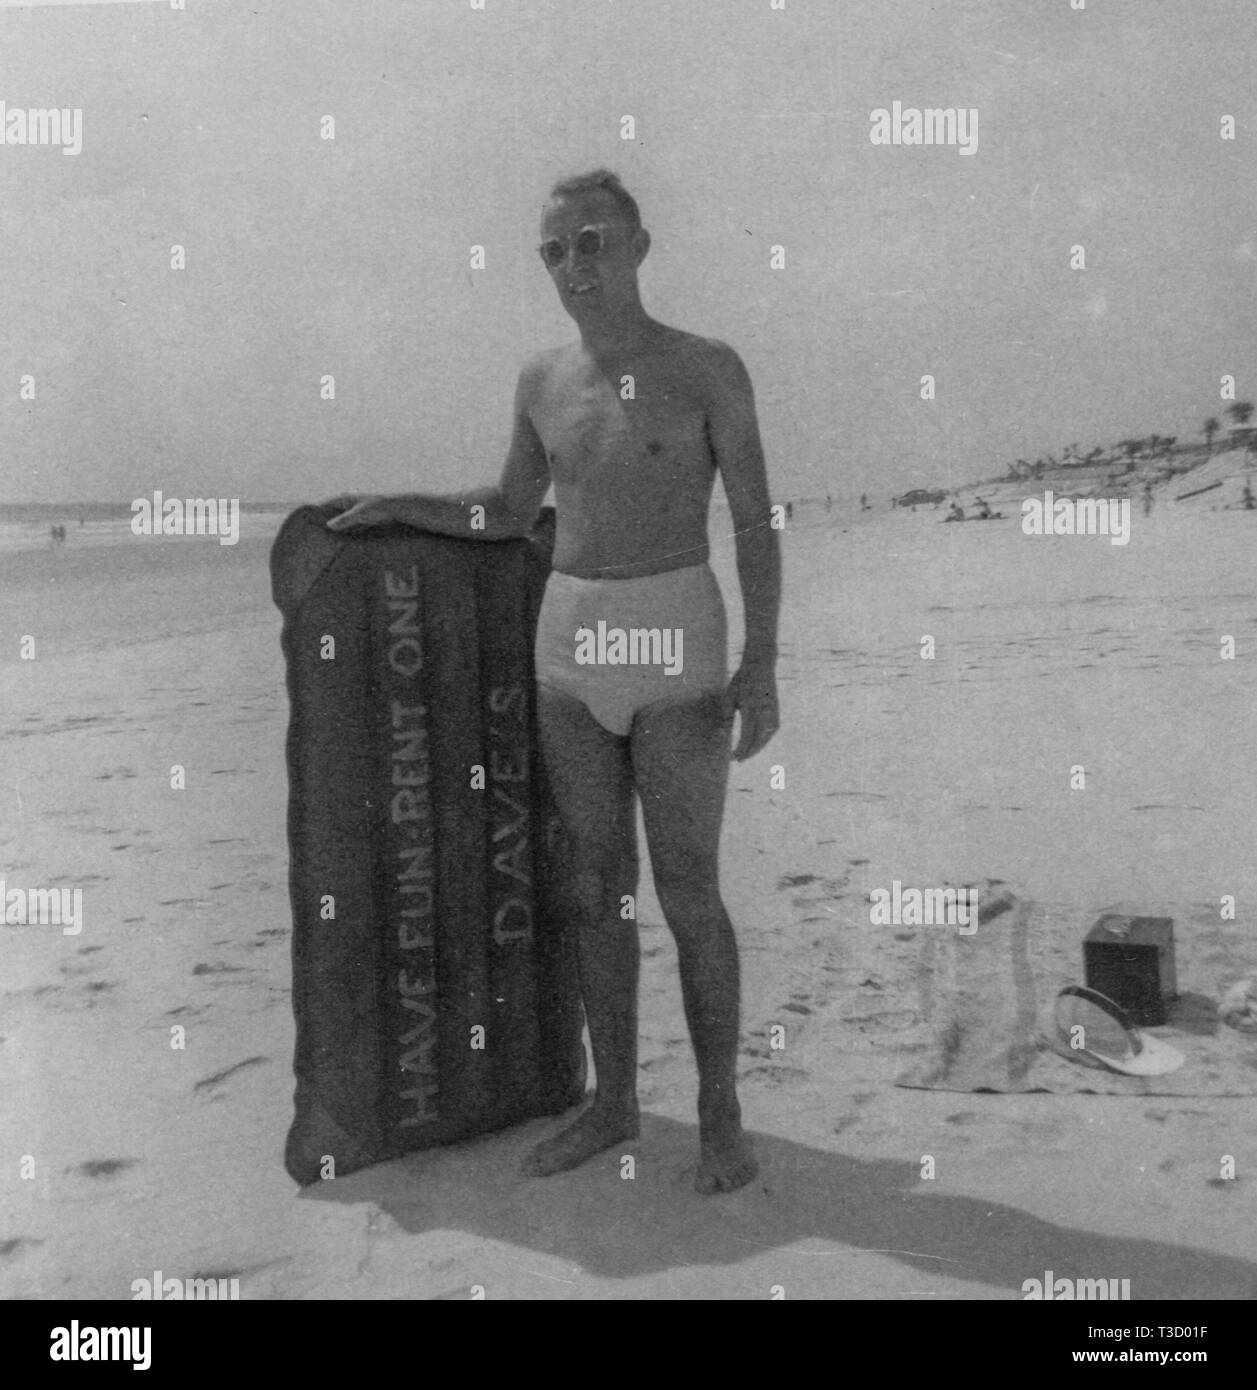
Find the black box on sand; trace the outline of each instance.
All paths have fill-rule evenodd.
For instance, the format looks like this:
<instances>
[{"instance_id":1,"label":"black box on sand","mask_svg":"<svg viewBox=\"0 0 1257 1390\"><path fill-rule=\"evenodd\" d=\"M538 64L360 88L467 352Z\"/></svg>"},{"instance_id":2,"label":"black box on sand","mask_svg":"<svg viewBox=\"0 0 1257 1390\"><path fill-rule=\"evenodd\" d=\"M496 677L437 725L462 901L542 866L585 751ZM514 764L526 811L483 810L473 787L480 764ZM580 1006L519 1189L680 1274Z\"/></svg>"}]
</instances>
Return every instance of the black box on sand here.
<instances>
[{"instance_id":1,"label":"black box on sand","mask_svg":"<svg viewBox=\"0 0 1257 1390\"><path fill-rule=\"evenodd\" d=\"M1137 1026L1156 1026L1166 1022L1166 1004L1177 996L1177 988L1172 919L1105 914L1090 930L1084 940L1085 984L1110 998L1124 1009Z\"/></svg>"}]
</instances>

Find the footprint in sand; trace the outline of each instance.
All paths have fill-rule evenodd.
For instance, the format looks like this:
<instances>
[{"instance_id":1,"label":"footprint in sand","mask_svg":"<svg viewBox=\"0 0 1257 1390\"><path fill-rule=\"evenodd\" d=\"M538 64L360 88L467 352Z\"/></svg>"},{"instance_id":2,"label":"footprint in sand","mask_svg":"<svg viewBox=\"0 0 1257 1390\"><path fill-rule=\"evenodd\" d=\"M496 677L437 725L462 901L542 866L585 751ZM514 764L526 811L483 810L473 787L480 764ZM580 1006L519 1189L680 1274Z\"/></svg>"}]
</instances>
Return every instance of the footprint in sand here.
<instances>
[{"instance_id":1,"label":"footprint in sand","mask_svg":"<svg viewBox=\"0 0 1257 1390\"><path fill-rule=\"evenodd\" d=\"M756 1064L742 1069L739 1075L739 1079L761 1076L770 1078L774 1083L779 1085L790 1079L806 1079L809 1073L804 1069L781 1062L769 1064Z\"/></svg>"},{"instance_id":2,"label":"footprint in sand","mask_svg":"<svg viewBox=\"0 0 1257 1390\"><path fill-rule=\"evenodd\" d=\"M68 1173L75 1172L91 1178L112 1176L138 1164L139 1160L128 1158L112 1158L109 1159L88 1160L76 1166L63 1170Z\"/></svg>"},{"instance_id":3,"label":"footprint in sand","mask_svg":"<svg viewBox=\"0 0 1257 1390\"><path fill-rule=\"evenodd\" d=\"M0 1241L0 1258L7 1258L21 1254L23 1250L44 1244L42 1239L23 1237L15 1237Z\"/></svg>"},{"instance_id":4,"label":"footprint in sand","mask_svg":"<svg viewBox=\"0 0 1257 1390\"><path fill-rule=\"evenodd\" d=\"M268 1057L258 1055L246 1059L222 1071L195 1083L193 1087L194 1093L203 1090L212 1089L218 1086L230 1076L245 1068L265 1063L269 1061Z\"/></svg>"},{"instance_id":5,"label":"footprint in sand","mask_svg":"<svg viewBox=\"0 0 1257 1390\"><path fill-rule=\"evenodd\" d=\"M791 907L801 912L811 910L812 915L801 918L802 923L826 922L838 914L838 909L833 904L843 899L849 886L849 876L845 874L838 878L820 878L814 875L796 875L784 876L778 883L778 888L783 890L789 887L815 885L815 891L791 897L790 902Z\"/></svg>"}]
</instances>

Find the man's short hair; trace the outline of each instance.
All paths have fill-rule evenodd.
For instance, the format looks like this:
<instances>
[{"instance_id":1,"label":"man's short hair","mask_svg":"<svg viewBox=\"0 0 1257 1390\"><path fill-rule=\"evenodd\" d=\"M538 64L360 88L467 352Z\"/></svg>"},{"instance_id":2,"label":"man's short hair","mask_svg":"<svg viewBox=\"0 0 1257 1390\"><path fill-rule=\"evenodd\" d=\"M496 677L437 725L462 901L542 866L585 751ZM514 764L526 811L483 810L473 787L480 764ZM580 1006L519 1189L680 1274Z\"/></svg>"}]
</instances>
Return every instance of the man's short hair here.
<instances>
[{"instance_id":1,"label":"man's short hair","mask_svg":"<svg viewBox=\"0 0 1257 1390\"><path fill-rule=\"evenodd\" d=\"M613 172L604 168L595 170L568 178L556 183L551 190L551 198L569 197L596 191L603 191L610 195L633 230L641 229L641 218L637 202L623 186L618 176Z\"/></svg>"}]
</instances>

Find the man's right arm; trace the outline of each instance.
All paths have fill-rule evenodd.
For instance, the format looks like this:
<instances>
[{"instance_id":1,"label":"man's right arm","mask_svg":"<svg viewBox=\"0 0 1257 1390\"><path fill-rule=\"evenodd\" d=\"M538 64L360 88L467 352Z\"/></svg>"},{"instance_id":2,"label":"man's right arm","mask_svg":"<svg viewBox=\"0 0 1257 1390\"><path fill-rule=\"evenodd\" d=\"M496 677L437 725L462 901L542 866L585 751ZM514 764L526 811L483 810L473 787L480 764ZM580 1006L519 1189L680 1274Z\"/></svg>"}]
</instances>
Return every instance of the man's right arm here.
<instances>
[{"instance_id":1,"label":"man's right arm","mask_svg":"<svg viewBox=\"0 0 1257 1390\"><path fill-rule=\"evenodd\" d=\"M366 498L328 522L330 530L350 530L399 522L430 532L464 538L496 540L525 536L531 530L551 480L544 447L531 421L531 410L544 369L537 358L522 369L516 388L511 442L499 484L446 495L406 495Z\"/></svg>"}]
</instances>

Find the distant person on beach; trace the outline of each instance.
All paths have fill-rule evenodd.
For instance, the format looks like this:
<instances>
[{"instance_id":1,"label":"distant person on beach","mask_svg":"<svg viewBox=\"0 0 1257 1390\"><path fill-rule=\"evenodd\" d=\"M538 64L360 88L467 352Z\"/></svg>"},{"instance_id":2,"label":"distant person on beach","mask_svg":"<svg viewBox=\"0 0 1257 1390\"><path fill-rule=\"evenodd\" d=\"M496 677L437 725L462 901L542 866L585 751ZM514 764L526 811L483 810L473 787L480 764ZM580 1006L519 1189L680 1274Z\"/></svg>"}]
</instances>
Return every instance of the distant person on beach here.
<instances>
[{"instance_id":1,"label":"distant person on beach","mask_svg":"<svg viewBox=\"0 0 1257 1390\"><path fill-rule=\"evenodd\" d=\"M1251 484L1251 480L1246 478L1242 494L1243 509L1252 511L1257 504L1257 499L1255 499Z\"/></svg>"},{"instance_id":2,"label":"distant person on beach","mask_svg":"<svg viewBox=\"0 0 1257 1390\"><path fill-rule=\"evenodd\" d=\"M1151 482L1147 482L1144 487L1143 492L1143 514L1146 516L1150 515L1154 504L1154 494Z\"/></svg>"},{"instance_id":3,"label":"distant person on beach","mask_svg":"<svg viewBox=\"0 0 1257 1390\"><path fill-rule=\"evenodd\" d=\"M739 965L735 938L718 883L718 852L735 711L742 717L735 759L758 754L779 727L775 672L781 564L749 376L731 347L654 321L641 304L637 273L651 246L635 202L612 173L601 170L556 184L542 215L540 255L563 306L580 330L579 342L539 353L524 365L516 388L513 437L499 485L445 497L365 499L328 523L335 530L398 520L447 535L493 539L528 535L551 482L555 490L557 539L535 640L539 723L544 756L569 838L582 913L579 943L581 982L597 1077L592 1105L530 1155L526 1170L536 1176L562 1172L638 1135L637 1036L638 931L621 906L639 885L634 800L640 798L657 894L677 943L683 1000L699 1074L699 1192L731 1191L754 1178L758 1167L742 1125L735 1085L739 1031ZM679 624L684 634L684 686L659 668L575 665L575 632L604 618L627 628ZM741 666L728 680L724 602L708 562L707 510L717 472L730 503L747 628ZM468 507L485 508L485 529L470 530ZM621 390L626 377L635 381L631 400Z\"/></svg>"},{"instance_id":4,"label":"distant person on beach","mask_svg":"<svg viewBox=\"0 0 1257 1390\"><path fill-rule=\"evenodd\" d=\"M957 502L953 500L945 520L952 521L962 521L966 520L964 511Z\"/></svg>"},{"instance_id":5,"label":"distant person on beach","mask_svg":"<svg viewBox=\"0 0 1257 1390\"><path fill-rule=\"evenodd\" d=\"M786 515L788 520L792 520L793 516L793 504L791 500L786 503Z\"/></svg>"},{"instance_id":6,"label":"distant person on beach","mask_svg":"<svg viewBox=\"0 0 1257 1390\"><path fill-rule=\"evenodd\" d=\"M992 514L990 507L984 499L980 497L975 497L975 503L978 509L977 514L978 518L983 519L991 518Z\"/></svg>"}]
</instances>

